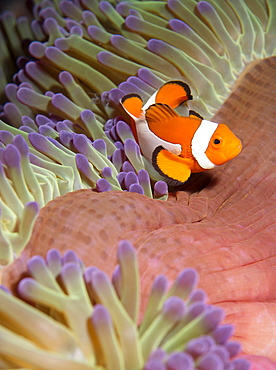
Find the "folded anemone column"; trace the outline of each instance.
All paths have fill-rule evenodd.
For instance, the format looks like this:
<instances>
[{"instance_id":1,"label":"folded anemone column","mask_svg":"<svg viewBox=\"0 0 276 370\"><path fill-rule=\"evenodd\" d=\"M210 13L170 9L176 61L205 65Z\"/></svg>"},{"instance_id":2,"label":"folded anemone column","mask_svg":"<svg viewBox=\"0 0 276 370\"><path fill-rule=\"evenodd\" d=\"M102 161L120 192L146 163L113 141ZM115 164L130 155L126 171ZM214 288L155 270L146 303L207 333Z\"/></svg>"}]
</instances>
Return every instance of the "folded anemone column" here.
<instances>
[{"instance_id":1,"label":"folded anemone column","mask_svg":"<svg viewBox=\"0 0 276 370\"><path fill-rule=\"evenodd\" d=\"M240 351L240 345L230 339L233 332L233 326L221 324L224 314L223 309L208 305L205 292L196 288L198 277L194 269L184 269L168 289L168 278L163 275L157 276L153 282L146 309L139 325L138 320L140 305L140 282L138 260L133 246L126 240L119 242L118 253L118 263L111 278L95 266L86 267L73 251L66 252L63 256L55 249L49 250L44 260L41 256L34 256L28 262L28 272L30 276L22 279L18 286L18 299L5 288L0 289L0 315L1 321L0 334L1 338L0 357L1 368L6 369L11 367L26 366L30 369L47 369L51 368L66 369L148 369L181 369L185 364L185 369L219 370L229 368L236 370L247 370L250 366L249 362L236 356ZM24 299L33 304L28 304Z\"/></svg>"}]
</instances>

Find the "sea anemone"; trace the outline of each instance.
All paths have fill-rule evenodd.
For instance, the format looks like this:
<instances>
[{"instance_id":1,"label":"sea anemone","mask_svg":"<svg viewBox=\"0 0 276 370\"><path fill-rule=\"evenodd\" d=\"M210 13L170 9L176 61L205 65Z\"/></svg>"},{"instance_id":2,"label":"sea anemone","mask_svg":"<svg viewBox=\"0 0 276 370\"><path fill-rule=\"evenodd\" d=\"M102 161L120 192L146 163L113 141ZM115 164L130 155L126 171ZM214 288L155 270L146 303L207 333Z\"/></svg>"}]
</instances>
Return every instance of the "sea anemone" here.
<instances>
[{"instance_id":1,"label":"sea anemone","mask_svg":"<svg viewBox=\"0 0 276 370\"><path fill-rule=\"evenodd\" d=\"M103 271L93 266L84 269L84 264L73 251L68 251L62 258L58 250L49 250L45 260L40 256L34 256L28 262L29 277L22 278L18 286L19 299L8 293L6 289L0 290L0 315L1 327L0 368L5 369L22 366L32 369L117 369L184 369L219 370L225 369L242 370L249 370L249 363L245 360L235 358L240 350L240 344L228 340L233 331L232 325L221 325L224 314L222 309L207 304L205 291L195 289L197 282L197 272L193 269L183 269L168 291L168 279L163 275L157 276L153 282L147 306L140 325L138 321L140 298L139 270L135 249L128 241L120 241L118 251L119 264L114 271L111 281ZM34 304L25 303L22 298Z\"/></svg>"},{"instance_id":2,"label":"sea anemone","mask_svg":"<svg viewBox=\"0 0 276 370\"><path fill-rule=\"evenodd\" d=\"M169 272L172 280L184 266L194 266L204 277L205 286L212 303L221 303L226 312L226 319L236 324L237 334L244 343L245 352L268 356L275 360L273 344L275 325L274 291L275 237L275 197L273 185L275 171L274 140L274 92L275 58L267 58L275 54L275 4L274 0L246 1L186 1L149 2L145 1L117 2L76 0L72 1L38 1L33 10L33 22L26 17L17 19L8 11L1 16L1 99L4 104L0 124L0 149L1 265L7 265L17 258L11 266L2 270L3 280L10 285L18 280L24 262L30 255L41 254L53 247L63 251L71 245L86 262L93 254L104 264L109 257L114 259L114 254L106 250L107 238L112 248L123 237L131 240L137 249L150 253L150 264L143 260L149 281L156 271ZM119 100L125 93L138 92L144 100L166 81L173 78L181 79L191 85L194 101L188 105L208 119L216 113L214 120L229 124L243 141L244 152L234 161L208 174L194 175L182 189L169 189L141 154L123 115ZM97 201L96 207L90 208L90 198ZM187 112L186 107L181 107L181 114ZM156 199L169 199L162 203Z\"/></svg>"},{"instance_id":3,"label":"sea anemone","mask_svg":"<svg viewBox=\"0 0 276 370\"><path fill-rule=\"evenodd\" d=\"M142 290L141 295L142 302L147 299L153 278L162 271L172 282L183 268L195 268L200 274L199 287L207 292L210 302L224 308L227 322L235 325L234 338L243 343L243 353L267 356L275 361L274 341L276 316L275 305L275 227L275 189L271 185L275 180L275 126L271 118L276 114L273 100L275 65L275 58L263 61L246 74L227 101L215 116L222 121L227 117L237 130L243 141L244 147L243 153L232 163L213 170L211 174L194 176L182 190L170 194L168 201L158 201L135 193L115 191L100 193L85 188L56 198L41 209L28 244L18 259L9 267L3 270L3 283L13 289L17 282L25 272L25 261L37 254L44 256L51 247L63 253L72 248L87 265L94 264L109 274L115 266L117 244L122 238L130 240L136 248L141 267ZM263 111L263 101L267 102L267 109Z\"/></svg>"},{"instance_id":4,"label":"sea anemone","mask_svg":"<svg viewBox=\"0 0 276 370\"><path fill-rule=\"evenodd\" d=\"M129 127L118 114L124 114L118 102L125 93L137 92L145 99L166 81L172 78L181 78L191 86L194 98L190 106L209 119L226 98L237 78L250 62L273 54L275 49L273 34L274 2L207 2L203 1L182 3L175 0L151 3L145 1L119 2L115 4L106 1L92 2L82 0L78 2L69 1L53 2L49 1L39 2L32 8L33 22L24 16L17 19L10 11L4 12L1 19L3 47L2 65L3 83L1 95L4 101L4 93L10 102L4 104L0 122L1 136L1 180L7 190L1 190L1 233L4 244L0 258L2 265L7 265L22 251L30 236L29 231L22 233L23 215L28 218L31 231L38 210L54 197L79 189L92 188L96 191L123 190L136 192L159 199L167 199L168 189L162 178L142 155ZM17 57L19 70L13 77L14 83L7 83L15 71L14 61Z\"/></svg>"}]
</instances>

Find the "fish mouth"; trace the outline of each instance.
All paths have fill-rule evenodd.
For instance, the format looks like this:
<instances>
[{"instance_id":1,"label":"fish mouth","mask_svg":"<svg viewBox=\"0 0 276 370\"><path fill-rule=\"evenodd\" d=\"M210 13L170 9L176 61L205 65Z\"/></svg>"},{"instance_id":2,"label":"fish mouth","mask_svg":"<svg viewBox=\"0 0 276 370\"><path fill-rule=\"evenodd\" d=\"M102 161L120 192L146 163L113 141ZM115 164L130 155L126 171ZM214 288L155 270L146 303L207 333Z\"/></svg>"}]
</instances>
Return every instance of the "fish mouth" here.
<instances>
[{"instance_id":1,"label":"fish mouth","mask_svg":"<svg viewBox=\"0 0 276 370\"><path fill-rule=\"evenodd\" d=\"M236 157L241 151L242 149L242 145L240 141L238 144L239 145L231 146L229 149L226 154L228 160L229 160Z\"/></svg>"}]
</instances>

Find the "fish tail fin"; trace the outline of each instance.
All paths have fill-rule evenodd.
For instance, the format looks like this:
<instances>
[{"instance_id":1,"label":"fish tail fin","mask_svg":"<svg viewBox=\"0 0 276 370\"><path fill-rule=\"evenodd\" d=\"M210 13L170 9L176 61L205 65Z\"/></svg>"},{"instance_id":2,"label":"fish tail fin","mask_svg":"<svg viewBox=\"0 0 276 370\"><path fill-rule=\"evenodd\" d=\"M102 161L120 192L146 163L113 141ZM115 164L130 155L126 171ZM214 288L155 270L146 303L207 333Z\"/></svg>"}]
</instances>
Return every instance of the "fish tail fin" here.
<instances>
[{"instance_id":1,"label":"fish tail fin","mask_svg":"<svg viewBox=\"0 0 276 370\"><path fill-rule=\"evenodd\" d=\"M174 81L169 81L165 83L162 87L160 87L158 91L152 95L152 96L147 102L143 108L144 109L148 108L151 104L159 103L168 105L173 109L177 107L188 100L192 100L193 96L191 95L191 91L188 85L182 81L178 80L172 80Z\"/></svg>"},{"instance_id":2,"label":"fish tail fin","mask_svg":"<svg viewBox=\"0 0 276 370\"><path fill-rule=\"evenodd\" d=\"M142 112L142 108L143 104L142 98L137 94L131 93L133 94L128 94L123 97L120 101L124 109L133 119L138 118L139 118Z\"/></svg>"}]
</instances>

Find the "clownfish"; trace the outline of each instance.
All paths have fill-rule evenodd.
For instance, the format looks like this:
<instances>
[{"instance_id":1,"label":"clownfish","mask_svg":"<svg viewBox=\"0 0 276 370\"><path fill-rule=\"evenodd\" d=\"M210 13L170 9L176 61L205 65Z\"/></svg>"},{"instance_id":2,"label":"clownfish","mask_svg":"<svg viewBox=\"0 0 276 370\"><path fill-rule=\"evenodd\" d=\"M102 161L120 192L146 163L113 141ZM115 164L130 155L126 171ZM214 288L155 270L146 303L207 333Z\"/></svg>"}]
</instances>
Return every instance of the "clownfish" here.
<instances>
[{"instance_id":1,"label":"clownfish","mask_svg":"<svg viewBox=\"0 0 276 370\"><path fill-rule=\"evenodd\" d=\"M190 177L191 173L204 171L213 168L217 165L221 165L234 158L241 152L242 146L241 142L229 128L224 124L220 124L206 120L194 111L189 110L189 117L180 116L174 109L183 103L193 98L189 87L186 83L177 80L167 82L158 90L154 93L144 105L140 96L136 94L128 94L121 99L121 103L124 109L132 119L131 128L145 158L150 161L155 169L164 179L168 184L174 186L182 184Z\"/></svg>"}]
</instances>

